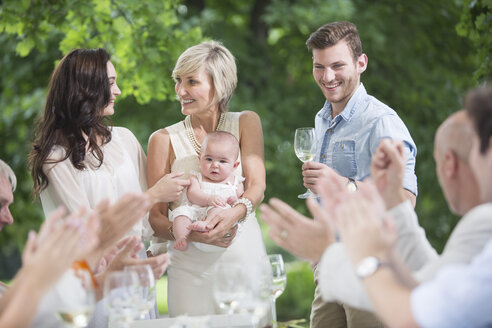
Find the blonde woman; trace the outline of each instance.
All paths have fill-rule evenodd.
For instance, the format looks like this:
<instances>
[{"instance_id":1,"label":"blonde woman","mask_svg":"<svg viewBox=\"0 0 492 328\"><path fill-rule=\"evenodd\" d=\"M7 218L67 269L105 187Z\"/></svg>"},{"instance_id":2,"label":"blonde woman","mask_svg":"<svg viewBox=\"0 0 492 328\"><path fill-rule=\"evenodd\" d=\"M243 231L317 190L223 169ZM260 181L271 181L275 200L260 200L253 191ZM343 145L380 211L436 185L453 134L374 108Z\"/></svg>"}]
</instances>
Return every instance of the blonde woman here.
<instances>
[{"instance_id":1,"label":"blonde woman","mask_svg":"<svg viewBox=\"0 0 492 328\"><path fill-rule=\"evenodd\" d=\"M258 115L250 111L228 113L228 105L237 84L235 59L229 51L219 43L214 41L207 41L186 50L179 58L173 72L176 93L182 107L181 111L185 116L184 120L155 132L150 139L148 149L147 173L149 187L169 172L184 171L186 179L191 171L200 171L199 157L203 140L207 133L217 130L230 132L239 140L240 148L239 159L241 163L236 169L236 173L245 177L244 194L232 207L218 211L208 219L213 229L207 232L191 231L189 240L224 247L224 252L204 252L198 249L191 242L187 251L183 252L169 248L172 255L172 262L168 269L168 301L170 317L183 314L198 315L218 313L212 294L213 275L217 262L240 263L245 266L251 265L266 253L259 226L255 216L254 210L264 197L265 181L263 138L261 123ZM149 221L158 237L174 242L172 224L169 220L169 212L183 203L183 197L174 202L157 204L151 211ZM231 246L231 242L236 235L237 223L243 223L240 233Z\"/></svg>"}]
</instances>

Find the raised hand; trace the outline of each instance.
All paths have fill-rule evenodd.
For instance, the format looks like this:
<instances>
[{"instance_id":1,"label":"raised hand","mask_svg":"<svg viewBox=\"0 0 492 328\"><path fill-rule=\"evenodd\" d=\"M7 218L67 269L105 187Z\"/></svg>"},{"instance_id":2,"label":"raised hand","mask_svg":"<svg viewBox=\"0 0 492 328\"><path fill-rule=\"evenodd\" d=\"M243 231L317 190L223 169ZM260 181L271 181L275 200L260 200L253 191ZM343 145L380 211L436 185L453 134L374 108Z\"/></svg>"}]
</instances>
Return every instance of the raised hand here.
<instances>
[{"instance_id":1,"label":"raised hand","mask_svg":"<svg viewBox=\"0 0 492 328\"><path fill-rule=\"evenodd\" d=\"M86 218L86 210L83 209L63 219L64 209L58 209L52 213L42 226L40 234L43 238L38 237L35 232L30 232L23 255L23 272L30 271L36 276L40 287L48 289L55 283L74 261L85 258L98 244L99 220L94 214Z\"/></svg>"},{"instance_id":2,"label":"raised hand","mask_svg":"<svg viewBox=\"0 0 492 328\"><path fill-rule=\"evenodd\" d=\"M388 139L383 139L377 149L372 158L371 167L371 177L377 189L384 199L387 208L390 208L400 203L405 200L405 196L402 193L402 186L406 159L404 153L404 147L401 142Z\"/></svg>"},{"instance_id":3,"label":"raised hand","mask_svg":"<svg viewBox=\"0 0 492 328\"><path fill-rule=\"evenodd\" d=\"M128 193L123 196L114 205L109 205L108 200L100 202L96 208L96 212L99 216L101 225L99 235L100 242L98 248L101 253L97 255L97 261L107 249L115 244L140 220L144 217L150 206L150 202L148 198L145 194L138 194Z\"/></svg>"},{"instance_id":4,"label":"raised hand","mask_svg":"<svg viewBox=\"0 0 492 328\"><path fill-rule=\"evenodd\" d=\"M328 219L313 220L304 216L285 203L278 199L274 198L269 201L269 204L261 204L260 209L261 218L270 226L269 235L277 244L295 255L308 260L314 263L318 261L326 248L335 241L333 231L328 223ZM312 198L307 201L309 209L314 216L320 217L325 215L324 211Z\"/></svg>"},{"instance_id":5,"label":"raised hand","mask_svg":"<svg viewBox=\"0 0 492 328\"><path fill-rule=\"evenodd\" d=\"M367 195L371 193L377 193L374 186L368 185L363 188L369 189L362 193L354 193L347 198L339 205L335 211L334 222L340 234L341 240L345 246L350 257L354 264L358 263L363 258L369 256L375 256L382 260L388 259L397 239L397 232L391 217L385 213L382 214L379 207L376 203L371 201Z\"/></svg>"}]
</instances>

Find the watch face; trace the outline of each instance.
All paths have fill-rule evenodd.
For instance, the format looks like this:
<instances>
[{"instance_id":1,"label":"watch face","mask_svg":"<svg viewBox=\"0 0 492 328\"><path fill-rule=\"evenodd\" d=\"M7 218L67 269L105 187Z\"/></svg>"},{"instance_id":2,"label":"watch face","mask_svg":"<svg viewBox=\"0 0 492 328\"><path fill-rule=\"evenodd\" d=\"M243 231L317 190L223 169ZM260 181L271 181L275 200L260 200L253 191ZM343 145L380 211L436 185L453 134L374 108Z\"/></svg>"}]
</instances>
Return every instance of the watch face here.
<instances>
[{"instance_id":1,"label":"watch face","mask_svg":"<svg viewBox=\"0 0 492 328\"><path fill-rule=\"evenodd\" d=\"M349 181L347 184L347 189L350 191L355 191L357 190L357 186L355 182L353 181Z\"/></svg>"},{"instance_id":2,"label":"watch face","mask_svg":"<svg viewBox=\"0 0 492 328\"><path fill-rule=\"evenodd\" d=\"M379 264L379 260L376 258L372 256L364 258L361 262L360 261L356 269L356 275L360 278L368 277L369 276L373 274L378 268Z\"/></svg>"}]
</instances>

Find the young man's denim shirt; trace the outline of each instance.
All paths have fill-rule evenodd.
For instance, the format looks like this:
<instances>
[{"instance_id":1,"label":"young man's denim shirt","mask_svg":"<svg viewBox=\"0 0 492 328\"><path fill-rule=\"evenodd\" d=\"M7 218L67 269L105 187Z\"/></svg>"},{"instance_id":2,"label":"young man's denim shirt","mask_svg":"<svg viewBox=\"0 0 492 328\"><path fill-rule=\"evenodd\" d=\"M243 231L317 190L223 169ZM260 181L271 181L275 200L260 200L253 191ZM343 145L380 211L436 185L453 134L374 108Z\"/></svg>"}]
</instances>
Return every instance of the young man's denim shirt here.
<instances>
[{"instance_id":1,"label":"young man's denim shirt","mask_svg":"<svg viewBox=\"0 0 492 328\"><path fill-rule=\"evenodd\" d=\"M317 153L316 160L336 170L340 175L357 180L362 180L370 175L370 169L371 159L381 140L385 138L403 141L405 153L407 159L402 187L417 195L417 178L415 174L415 160L417 149L406 126L393 109L389 107L372 96L368 95L362 83L347 104L343 112L332 119L331 114L332 110L331 103L326 101L324 106L317 114L315 118L315 129L317 141Z\"/></svg>"}]
</instances>

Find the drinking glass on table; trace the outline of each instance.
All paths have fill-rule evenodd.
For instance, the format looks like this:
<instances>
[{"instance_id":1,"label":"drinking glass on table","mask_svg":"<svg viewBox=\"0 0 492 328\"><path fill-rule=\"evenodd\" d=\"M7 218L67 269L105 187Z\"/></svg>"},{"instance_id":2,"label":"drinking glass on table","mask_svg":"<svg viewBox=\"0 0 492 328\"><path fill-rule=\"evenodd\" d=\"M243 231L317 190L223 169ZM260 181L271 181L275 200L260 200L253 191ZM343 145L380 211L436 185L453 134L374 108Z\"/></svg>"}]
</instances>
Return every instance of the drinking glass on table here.
<instances>
[{"instance_id":1,"label":"drinking glass on table","mask_svg":"<svg viewBox=\"0 0 492 328\"><path fill-rule=\"evenodd\" d=\"M213 295L220 309L227 314L233 314L237 306L240 299L243 298L246 291L246 281L247 277L244 273L244 268L238 264L226 263L218 263L215 268L215 271L213 287Z\"/></svg>"},{"instance_id":2,"label":"drinking glass on table","mask_svg":"<svg viewBox=\"0 0 492 328\"><path fill-rule=\"evenodd\" d=\"M136 272L129 270L125 271L118 271L110 272L106 277L104 283L104 298L106 305L109 310L109 328L115 327L122 328L130 327L131 323L140 315L139 303L138 284L139 284Z\"/></svg>"},{"instance_id":3,"label":"drinking glass on table","mask_svg":"<svg viewBox=\"0 0 492 328\"><path fill-rule=\"evenodd\" d=\"M66 327L87 327L92 314L96 300L95 294L96 282L86 261L82 260L73 263L72 267L65 273L59 282L56 287L59 300L61 305L57 310L57 315L60 320L63 321Z\"/></svg>"},{"instance_id":4,"label":"drinking glass on table","mask_svg":"<svg viewBox=\"0 0 492 328\"><path fill-rule=\"evenodd\" d=\"M316 154L316 144L315 129L310 127L305 127L296 129L295 133L294 142L294 149L297 157L304 163L313 160ZM305 193L298 195L298 198L304 199L309 198L314 198L317 196L308 189Z\"/></svg>"},{"instance_id":5,"label":"drinking glass on table","mask_svg":"<svg viewBox=\"0 0 492 328\"><path fill-rule=\"evenodd\" d=\"M276 299L282 294L286 287L287 279L285 267L283 259L281 254L273 254L268 256L271 267L272 275L271 295L272 319L272 327L275 328L277 327L276 309Z\"/></svg>"},{"instance_id":6,"label":"drinking glass on table","mask_svg":"<svg viewBox=\"0 0 492 328\"><path fill-rule=\"evenodd\" d=\"M260 326L264 319L267 318L271 301L271 297L272 273L268 258L266 256L259 259L252 265L243 269L247 274L247 287L246 292L242 298L240 298L237 308L239 313L245 313L251 316L252 320L252 326L256 328Z\"/></svg>"},{"instance_id":7,"label":"drinking glass on table","mask_svg":"<svg viewBox=\"0 0 492 328\"><path fill-rule=\"evenodd\" d=\"M124 272L131 271L135 272L138 278L137 292L138 298L138 304L135 305L138 307L139 314L139 318L143 320L143 319L150 318L150 310L155 306L156 300L156 288L154 276L151 266L147 264L142 265L125 266Z\"/></svg>"}]
</instances>

